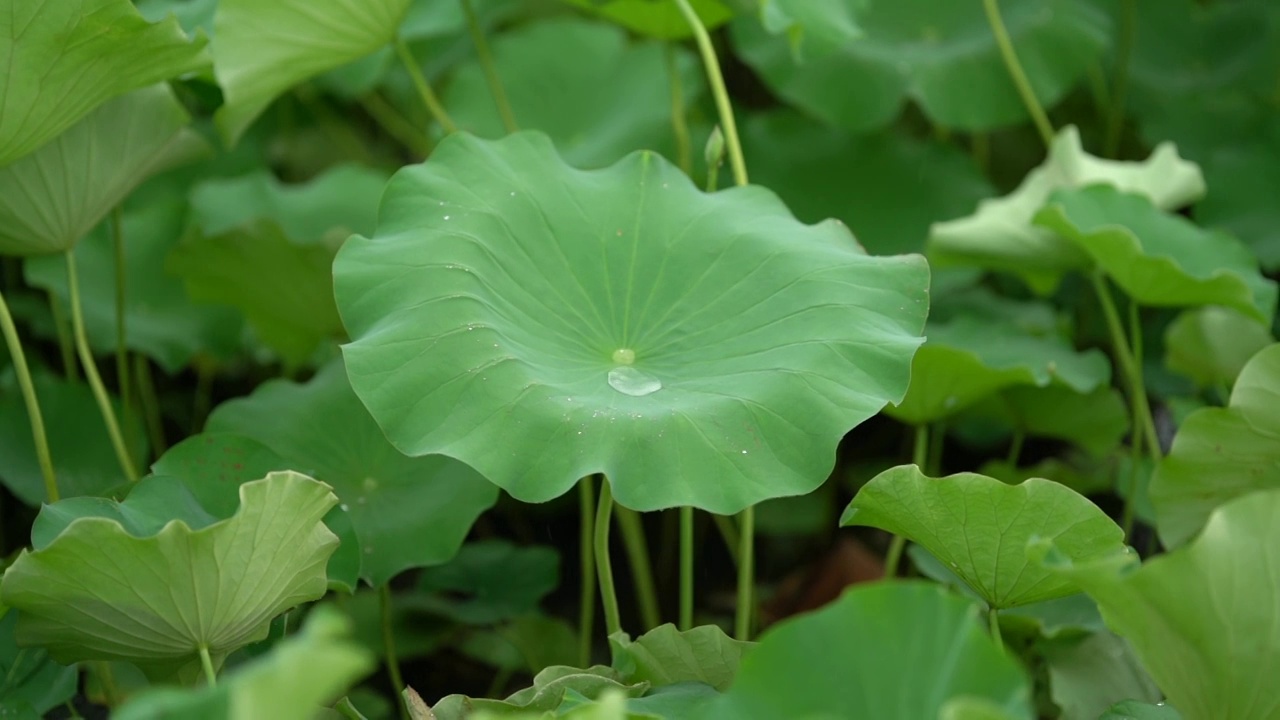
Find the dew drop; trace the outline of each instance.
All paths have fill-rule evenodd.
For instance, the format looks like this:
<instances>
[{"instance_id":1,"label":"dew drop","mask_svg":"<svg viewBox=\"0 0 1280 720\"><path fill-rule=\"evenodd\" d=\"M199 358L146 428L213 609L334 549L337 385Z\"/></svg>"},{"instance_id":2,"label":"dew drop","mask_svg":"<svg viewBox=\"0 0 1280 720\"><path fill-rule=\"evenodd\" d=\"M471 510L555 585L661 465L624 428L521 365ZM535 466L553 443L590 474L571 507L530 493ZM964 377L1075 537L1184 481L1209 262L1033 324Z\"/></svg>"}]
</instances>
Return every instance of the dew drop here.
<instances>
[{"instance_id":1,"label":"dew drop","mask_svg":"<svg viewBox=\"0 0 1280 720\"><path fill-rule=\"evenodd\" d=\"M608 375L608 383L615 390L627 395L640 397L654 393L662 388L662 383L656 378L629 365L623 365L612 369Z\"/></svg>"},{"instance_id":2,"label":"dew drop","mask_svg":"<svg viewBox=\"0 0 1280 720\"><path fill-rule=\"evenodd\" d=\"M443 215L443 220L447 221L450 220L450 216L449 215L445 215L444 217Z\"/></svg>"},{"instance_id":3,"label":"dew drop","mask_svg":"<svg viewBox=\"0 0 1280 720\"><path fill-rule=\"evenodd\" d=\"M748 452L747 450L743 450L742 449L741 454L746 455L748 454Z\"/></svg>"},{"instance_id":4,"label":"dew drop","mask_svg":"<svg viewBox=\"0 0 1280 720\"><path fill-rule=\"evenodd\" d=\"M348 507L350 506L345 503L344 503L340 505L340 507L343 512L349 512L350 508Z\"/></svg>"}]
</instances>

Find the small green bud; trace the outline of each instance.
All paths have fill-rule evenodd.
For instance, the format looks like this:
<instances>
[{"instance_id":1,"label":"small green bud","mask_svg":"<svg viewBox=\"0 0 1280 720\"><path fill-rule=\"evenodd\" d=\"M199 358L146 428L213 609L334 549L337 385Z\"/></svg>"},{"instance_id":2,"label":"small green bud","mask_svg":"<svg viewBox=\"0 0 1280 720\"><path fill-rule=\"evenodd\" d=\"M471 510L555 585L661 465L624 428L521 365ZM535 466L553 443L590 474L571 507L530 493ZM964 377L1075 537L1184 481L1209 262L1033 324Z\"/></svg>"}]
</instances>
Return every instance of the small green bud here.
<instances>
[{"instance_id":1,"label":"small green bud","mask_svg":"<svg viewBox=\"0 0 1280 720\"><path fill-rule=\"evenodd\" d=\"M707 141L704 150L704 158L708 168L717 168L724 162L725 148L725 141L719 125L716 125Z\"/></svg>"}]
</instances>

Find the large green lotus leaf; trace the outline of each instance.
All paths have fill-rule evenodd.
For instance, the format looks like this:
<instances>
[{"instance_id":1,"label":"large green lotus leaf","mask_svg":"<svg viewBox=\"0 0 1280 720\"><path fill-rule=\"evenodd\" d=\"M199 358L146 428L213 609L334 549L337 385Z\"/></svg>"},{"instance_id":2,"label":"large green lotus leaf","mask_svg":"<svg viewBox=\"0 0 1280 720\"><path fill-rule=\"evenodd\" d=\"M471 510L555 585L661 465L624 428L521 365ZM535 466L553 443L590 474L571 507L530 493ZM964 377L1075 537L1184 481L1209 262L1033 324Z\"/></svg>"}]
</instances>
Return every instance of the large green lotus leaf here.
<instances>
[{"instance_id":1,"label":"large green lotus leaf","mask_svg":"<svg viewBox=\"0 0 1280 720\"><path fill-rule=\"evenodd\" d=\"M1273 550L1280 545L1280 489L1240 496L1216 509L1200 536L1188 545L1139 566L1134 554L1090 561L1072 561L1056 551L1051 540L1032 544L1028 551L1045 555L1044 565L1060 577L1080 586L1097 601L1109 627L1128 640L1150 674L1172 705L1191 718L1231 717L1246 720L1275 718L1279 704L1271 682L1280 663L1280 586L1274 581L1280 574L1280 555Z\"/></svg>"},{"instance_id":2,"label":"large green lotus leaf","mask_svg":"<svg viewBox=\"0 0 1280 720\"><path fill-rule=\"evenodd\" d=\"M692 30L676 4L665 0L565 0L571 4L617 23L632 31L646 36L667 39L682 39L691 36ZM715 29L729 20L733 14L731 8L720 0L691 0L690 5L704 26L709 30Z\"/></svg>"},{"instance_id":3,"label":"large green lotus leaf","mask_svg":"<svg viewBox=\"0 0 1280 720\"><path fill-rule=\"evenodd\" d=\"M43 419L60 495L65 498L100 495L126 482L92 392L86 384L73 382L36 372L33 380ZM8 376L0 386L0 455L4 460L0 468L0 479L8 490L28 505L37 506L47 500L43 477L33 441L27 409L14 379ZM125 419L120 403L113 398L112 406L117 418L122 418L122 430L134 458L144 458L148 449L145 434L135 414Z\"/></svg>"},{"instance_id":4,"label":"large green lotus leaf","mask_svg":"<svg viewBox=\"0 0 1280 720\"><path fill-rule=\"evenodd\" d=\"M960 217L994 191L969 157L953 147L941 143L921 141L896 131L860 136L824 126L791 111L778 111L748 116L742 127L744 151L753 181L775 189L800 220L810 223L834 217L848 225L862 245L875 255L922 251L931 223Z\"/></svg>"},{"instance_id":5,"label":"large green lotus leaf","mask_svg":"<svg viewBox=\"0 0 1280 720\"><path fill-rule=\"evenodd\" d=\"M1047 294L1055 288L1064 274L1087 266L1089 257L1067 240L1032 222L1054 191L1104 183L1148 197L1157 207L1171 211L1204 196L1205 185L1198 166L1180 158L1172 144L1161 144L1145 162L1104 160L1084 153L1077 128L1068 126L1059 132L1044 163L1027 174L1018 188L1005 197L983 201L972 216L933 225L927 244L929 260L939 265L973 265L1019 275L1034 289Z\"/></svg>"},{"instance_id":6,"label":"large green lotus leaf","mask_svg":"<svg viewBox=\"0 0 1280 720\"><path fill-rule=\"evenodd\" d=\"M444 140L427 163L403 169L391 182L384 199L377 236L350 238L335 261L336 295L353 342L344 347L352 385L392 442L407 455L446 454L466 462L521 501L540 502L560 496L586 474L605 472L619 503L641 511L685 504L727 514L767 498L807 493L827 479L839 438L903 393L926 310L927 268L920 256L868 257L839 223L804 226L769 191L753 186L704 195L678 169L650 152L635 153L603 171L577 171L560 161L546 135L525 132L492 143L459 133Z\"/></svg>"},{"instance_id":7,"label":"large green lotus leaf","mask_svg":"<svg viewBox=\"0 0 1280 720\"><path fill-rule=\"evenodd\" d=\"M1249 359L1274 341L1268 327L1236 311L1224 307L1207 306L1182 312L1166 329L1164 337L1165 365L1171 370L1192 379L1200 387L1231 387Z\"/></svg>"},{"instance_id":8,"label":"large green lotus leaf","mask_svg":"<svg viewBox=\"0 0 1280 720\"><path fill-rule=\"evenodd\" d=\"M926 582L888 582L856 587L820 610L780 623L763 633L757 646L744 657L733 686L704 717L755 720L782 718L874 718L881 720L978 717L1032 718L1029 683L1016 661L996 648L980 622L980 605ZM966 714L944 715L944 708L956 699L967 696L992 702L1004 713L989 716Z\"/></svg>"},{"instance_id":9,"label":"large green lotus leaf","mask_svg":"<svg viewBox=\"0 0 1280 720\"><path fill-rule=\"evenodd\" d=\"M890 3L855 0L813 0L805 5L831 6L821 17L840 16L844 21L835 28L818 23L819 42L804 42L802 57L794 57L794 34L772 35L756 18L744 17L731 24L738 52L781 97L812 115L855 132L863 132L888 125L910 97L936 125L972 131L990 131L1027 120L1027 112L1002 61L995 38L980 3L941 3L934 0L902 0ZM1005 0L1000 9L1037 97L1049 107L1065 96L1101 54L1108 42L1111 23L1107 14L1091 4L1064 0Z\"/></svg>"},{"instance_id":10,"label":"large green lotus leaf","mask_svg":"<svg viewBox=\"0 0 1280 720\"><path fill-rule=\"evenodd\" d=\"M274 220L289 239L298 243L315 243L327 240L340 242L353 233L371 233L375 228L378 203L388 177L385 172L354 165L343 165L332 168L304 185L283 185L268 170L261 170L235 178L207 180L194 187L191 194L193 219L205 235L218 235L259 220Z\"/></svg>"},{"instance_id":11,"label":"large green lotus leaf","mask_svg":"<svg viewBox=\"0 0 1280 720\"><path fill-rule=\"evenodd\" d=\"M309 615L300 633L283 640L266 655L238 668L220 681L219 686L194 689L158 688L144 691L112 713L117 720L150 720L179 717L189 720L315 720L317 711L347 690L375 667L373 656L350 640L350 622L333 608L321 608Z\"/></svg>"},{"instance_id":12,"label":"large green lotus leaf","mask_svg":"<svg viewBox=\"0 0 1280 720\"><path fill-rule=\"evenodd\" d=\"M232 651L266 637L271 619L286 609L325 594L325 564L338 541L320 520L337 501L326 485L296 473L284 471L241 487L241 509L234 517L194 530L181 521L167 522L158 533L144 537L133 536L118 521L105 517L76 518L47 547L23 553L7 570L0 585L2 602L19 610L18 642L44 646L58 661L121 660L136 663L154 677L194 676L199 667L198 650L203 645L218 665Z\"/></svg>"},{"instance_id":13,"label":"large green lotus leaf","mask_svg":"<svg viewBox=\"0 0 1280 720\"><path fill-rule=\"evenodd\" d=\"M489 624L518 617L537 609L539 602L559 585L559 557L554 549L542 546L521 547L502 540L484 540L466 544L448 562L424 569L418 580L417 589L426 595L418 595L410 603L413 609L441 615L457 622L469 624Z\"/></svg>"},{"instance_id":14,"label":"large green lotus leaf","mask_svg":"<svg viewBox=\"0 0 1280 720\"><path fill-rule=\"evenodd\" d=\"M200 530L219 520L201 505L196 496L177 478L162 476L149 476L129 486L128 496L123 502L97 497L74 497L44 506L34 522L31 533L31 545L33 550L42 550L52 544L74 521L85 518L100 518L109 520L120 526L126 534L136 537L146 537L158 534L170 522L179 521L192 530Z\"/></svg>"},{"instance_id":15,"label":"large green lotus leaf","mask_svg":"<svg viewBox=\"0 0 1280 720\"><path fill-rule=\"evenodd\" d=\"M0 717L36 720L43 717L52 709L69 701L76 694L78 682L77 667L59 665L51 660L44 649L18 647L15 638L18 612L6 609L0 621Z\"/></svg>"},{"instance_id":16,"label":"large green lotus leaf","mask_svg":"<svg viewBox=\"0 0 1280 720\"><path fill-rule=\"evenodd\" d=\"M333 362L304 385L278 379L259 386L250 397L223 402L210 416L205 427L212 432L233 432L258 440L290 462L331 486L350 518L361 547L361 576L378 587L405 569L442 563L455 555L477 517L497 501L497 489L468 466L444 456L405 457L391 445L352 391L341 362Z\"/></svg>"},{"instance_id":17,"label":"large green lotus leaf","mask_svg":"<svg viewBox=\"0 0 1280 720\"><path fill-rule=\"evenodd\" d=\"M342 336L342 327L333 298L331 271L334 249L324 244L292 242L275 222L265 219L214 237L196 233L174 248L167 258L165 268L183 279L187 291L194 300L236 307L262 342L280 355L288 365L298 366L308 361L322 344Z\"/></svg>"},{"instance_id":18,"label":"large green lotus leaf","mask_svg":"<svg viewBox=\"0 0 1280 720\"><path fill-rule=\"evenodd\" d=\"M0 64L7 69L0 79L0 167L30 153L70 128L95 108L114 97L207 66L202 37L190 42L173 19L150 25L127 0L61 0L56 3L4 0L0 7ZM145 127L139 127L137 140L153 141ZM99 159L108 170L113 161L99 155ZM123 144L121 134L111 140Z\"/></svg>"},{"instance_id":19,"label":"large green lotus leaf","mask_svg":"<svg viewBox=\"0 0 1280 720\"><path fill-rule=\"evenodd\" d=\"M11 255L35 255L61 252L71 248L148 176L195 158L207 148L203 140L185 127L190 118L165 84L138 90L104 104L67 131L33 153L0 169L0 253Z\"/></svg>"},{"instance_id":20,"label":"large green lotus leaf","mask_svg":"<svg viewBox=\"0 0 1280 720\"><path fill-rule=\"evenodd\" d=\"M298 83L376 51L391 42L410 5L410 0L220 0L215 16L216 40L213 47L216 74L226 102L215 114L215 123L227 144L234 144L244 131L275 98Z\"/></svg>"},{"instance_id":21,"label":"large green lotus leaf","mask_svg":"<svg viewBox=\"0 0 1280 720\"><path fill-rule=\"evenodd\" d=\"M238 350L243 323L233 309L195 304L188 298L181 280L164 271L165 258L181 237L186 217L186 204L177 198L166 198L123 212L122 223L125 246L125 314L127 347L154 358L167 372L176 373L186 367L197 353L226 358ZM117 342L115 249L109 223L104 221L74 247L87 334L92 348L106 355L114 350ZM69 302L66 263L61 255L30 257L24 261L24 275L29 284L51 291L67 308Z\"/></svg>"},{"instance_id":22,"label":"large green lotus leaf","mask_svg":"<svg viewBox=\"0 0 1280 720\"><path fill-rule=\"evenodd\" d=\"M1015 324L975 315L959 317L947 323L930 323L926 329L928 339L912 361L912 381L903 402L885 409L886 414L912 424L925 424L947 417L1007 387L1022 385L1042 387L1057 383L1077 393L1089 393L1110 381L1110 364L1102 353L1095 349L1079 352L1057 334L1030 335Z\"/></svg>"},{"instance_id":23,"label":"large green lotus leaf","mask_svg":"<svg viewBox=\"0 0 1280 720\"><path fill-rule=\"evenodd\" d=\"M1152 479L1149 494L1155 509L1160 537L1166 547L1178 547L1198 533L1215 508L1235 498L1255 491L1280 488L1280 344L1273 344L1256 354L1246 365L1237 379L1227 408L1203 408L1192 413L1179 429L1169 454L1161 461Z\"/></svg>"},{"instance_id":24,"label":"large green lotus leaf","mask_svg":"<svg viewBox=\"0 0 1280 720\"><path fill-rule=\"evenodd\" d=\"M1079 189L1056 191L1034 221L1076 244L1135 301L1149 306L1192 306L1213 304L1231 307L1262 322L1269 322L1274 313L1277 297L1276 283L1264 277L1249 249L1227 234L1203 230L1185 218L1162 211L1143 195L1123 192L1110 185L1094 185Z\"/></svg>"},{"instance_id":25,"label":"large green lotus leaf","mask_svg":"<svg viewBox=\"0 0 1280 720\"><path fill-rule=\"evenodd\" d=\"M657 687L694 682L706 684L722 692L728 689L736 674L743 656L754 646L750 643L730 638L717 626L707 624L682 632L669 623L653 629L633 641L623 633L610 638L614 658L613 665L630 680L646 681Z\"/></svg>"},{"instance_id":26,"label":"large green lotus leaf","mask_svg":"<svg viewBox=\"0 0 1280 720\"><path fill-rule=\"evenodd\" d=\"M523 712L547 713L556 711L570 693L590 699L594 699L612 690L618 691L629 697L642 695L649 687L648 683L626 683L616 671L606 666L595 666L585 669L555 665L540 672L533 679L533 685L509 696L505 699L473 698L458 694L446 696L430 708L436 720L466 720L484 711L499 717L519 716Z\"/></svg>"},{"instance_id":27,"label":"large green lotus leaf","mask_svg":"<svg viewBox=\"0 0 1280 720\"><path fill-rule=\"evenodd\" d=\"M506 90L514 116L522 128L547 132L566 161L576 167L604 167L628 152L640 149L664 150L673 145L671 125L670 89L662 44L654 41L631 43L621 27L569 17L537 22L496 36L491 43L496 68ZM482 137L497 138L506 134L478 60L459 66L441 99L459 127ZM676 50L685 102L694 103L704 88L702 72L689 52Z\"/></svg>"},{"instance_id":28,"label":"large green lotus leaf","mask_svg":"<svg viewBox=\"0 0 1280 720\"><path fill-rule=\"evenodd\" d=\"M859 525L877 527L902 536L925 547L977 592L993 608L1008 608L1067 596L1079 590L1074 584L1027 560L1026 548L1029 538L1052 538L1069 557L1083 560L1114 554L1123 550L1124 531L1092 502L1061 484L1035 477L1016 485L973 473L961 473L938 479L927 477L913 464L887 469L861 488L841 518L841 526Z\"/></svg>"},{"instance_id":29,"label":"large green lotus leaf","mask_svg":"<svg viewBox=\"0 0 1280 720\"><path fill-rule=\"evenodd\" d=\"M169 449L151 466L152 474L168 476L186 489L203 510L219 520L234 516L240 505L240 486L274 471L301 469L265 445L249 437L230 433L205 432L188 438ZM325 524L341 541L328 562L327 571L330 587L351 594L359 579L362 551L349 514L341 505L331 509L324 517Z\"/></svg>"},{"instance_id":30,"label":"large green lotus leaf","mask_svg":"<svg viewBox=\"0 0 1280 720\"><path fill-rule=\"evenodd\" d=\"M1163 696L1124 639L1104 630L1085 637L1056 639L1042 645L1044 660L1048 666L1051 698L1062 711L1061 720L1096 720L1117 702L1125 700L1160 701Z\"/></svg>"}]
</instances>

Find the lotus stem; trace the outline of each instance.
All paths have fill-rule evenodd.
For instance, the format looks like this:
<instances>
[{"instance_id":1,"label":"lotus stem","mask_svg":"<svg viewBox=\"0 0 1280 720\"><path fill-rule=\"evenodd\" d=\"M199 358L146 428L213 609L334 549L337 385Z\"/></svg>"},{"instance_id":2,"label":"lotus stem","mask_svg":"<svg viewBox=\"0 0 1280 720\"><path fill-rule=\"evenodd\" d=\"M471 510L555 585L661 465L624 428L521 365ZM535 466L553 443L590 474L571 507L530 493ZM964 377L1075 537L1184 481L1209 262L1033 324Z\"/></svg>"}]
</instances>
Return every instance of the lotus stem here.
<instances>
[{"instance_id":1,"label":"lotus stem","mask_svg":"<svg viewBox=\"0 0 1280 720\"><path fill-rule=\"evenodd\" d=\"M679 511L680 529L680 587L679 610L679 630L687 630L693 627L694 564L694 511L692 507L681 507Z\"/></svg>"},{"instance_id":2,"label":"lotus stem","mask_svg":"<svg viewBox=\"0 0 1280 720\"><path fill-rule=\"evenodd\" d=\"M515 133L519 129L504 88L478 18L470 0L459 0L466 17L468 28L490 91L502 120L504 127L508 133Z\"/></svg>"},{"instance_id":3,"label":"lotus stem","mask_svg":"<svg viewBox=\"0 0 1280 720\"><path fill-rule=\"evenodd\" d=\"M456 132L457 127L440 102L422 72L420 67L402 38L397 37L394 43L397 54L409 75L422 101L437 123L448 133Z\"/></svg>"},{"instance_id":4,"label":"lotus stem","mask_svg":"<svg viewBox=\"0 0 1280 720\"><path fill-rule=\"evenodd\" d=\"M676 142L677 164L686 175L692 176L692 145L687 120L687 115L675 43L667 42L664 47L665 64L670 88L671 115L673 136Z\"/></svg>"},{"instance_id":5,"label":"lotus stem","mask_svg":"<svg viewBox=\"0 0 1280 720\"><path fill-rule=\"evenodd\" d=\"M0 329L3 333L27 411L32 432L33 442L44 483L46 495L50 503L58 502L60 497L50 453L43 418L25 354L12 316L7 302L0 292Z\"/></svg>"},{"instance_id":6,"label":"lotus stem","mask_svg":"<svg viewBox=\"0 0 1280 720\"><path fill-rule=\"evenodd\" d=\"M1116 51L1116 64L1111 96L1108 103L1109 111L1107 120L1105 154L1109 157L1116 157L1119 151L1126 111L1125 105L1129 73L1129 67L1137 31L1137 0L1121 0L1119 38Z\"/></svg>"},{"instance_id":7,"label":"lotus stem","mask_svg":"<svg viewBox=\"0 0 1280 720\"><path fill-rule=\"evenodd\" d=\"M131 399L127 340L126 301L126 285L127 273L122 211L118 204L111 212L111 222L115 268L116 353L118 393L128 416Z\"/></svg>"},{"instance_id":8,"label":"lotus stem","mask_svg":"<svg viewBox=\"0 0 1280 720\"><path fill-rule=\"evenodd\" d=\"M217 683L216 672L213 665L209 650L207 645L201 644L198 649L207 684L210 687L216 687Z\"/></svg>"},{"instance_id":9,"label":"lotus stem","mask_svg":"<svg viewBox=\"0 0 1280 720\"><path fill-rule=\"evenodd\" d=\"M134 359L134 374L137 379L138 392L144 420L147 428L153 452L156 457L163 455L168 449L167 441L165 437L162 417L151 371L149 360L143 354L135 354Z\"/></svg>"},{"instance_id":10,"label":"lotus stem","mask_svg":"<svg viewBox=\"0 0 1280 720\"><path fill-rule=\"evenodd\" d=\"M107 705L111 708L117 707L124 701L109 661L97 661L90 664L93 670L97 676Z\"/></svg>"},{"instance_id":11,"label":"lotus stem","mask_svg":"<svg viewBox=\"0 0 1280 720\"><path fill-rule=\"evenodd\" d=\"M431 143L427 135L407 119L395 107L375 90L359 98L360 104L372 119L390 136L400 143L418 158L424 158L430 153Z\"/></svg>"},{"instance_id":12,"label":"lotus stem","mask_svg":"<svg viewBox=\"0 0 1280 720\"><path fill-rule=\"evenodd\" d=\"M662 623L655 588L652 564L650 558L641 518L637 512L620 505L617 508L617 519L628 556L642 620L646 630L656 627Z\"/></svg>"},{"instance_id":13,"label":"lotus stem","mask_svg":"<svg viewBox=\"0 0 1280 720\"><path fill-rule=\"evenodd\" d=\"M1095 291L1101 305L1111 337L1113 348L1130 392L1132 401L1136 403L1137 413L1133 420L1135 433L1140 432L1144 433L1150 456L1154 462L1159 462L1162 454L1161 446L1156 432L1144 383L1142 368L1135 357L1128 342L1106 278L1101 271L1095 271L1091 276Z\"/></svg>"},{"instance_id":14,"label":"lotus stem","mask_svg":"<svg viewBox=\"0 0 1280 720\"><path fill-rule=\"evenodd\" d=\"M1055 133L1044 109L1038 100L1023 67L1018 58L1000 12L998 0L983 0L985 12L1005 66L1046 147L1051 147Z\"/></svg>"},{"instance_id":15,"label":"lotus stem","mask_svg":"<svg viewBox=\"0 0 1280 720\"><path fill-rule=\"evenodd\" d=\"M712 514L713 521L722 537L731 560L736 568L740 565L739 558L739 532L729 517L716 514Z\"/></svg>"},{"instance_id":16,"label":"lotus stem","mask_svg":"<svg viewBox=\"0 0 1280 720\"><path fill-rule=\"evenodd\" d=\"M921 424L914 426L912 463L918 467L923 474L928 472L927 466L929 457L930 439L930 430L928 424ZM884 575L885 579L891 579L897 576L899 567L906 543L906 538L902 535L894 535L885 558Z\"/></svg>"},{"instance_id":17,"label":"lotus stem","mask_svg":"<svg viewBox=\"0 0 1280 720\"><path fill-rule=\"evenodd\" d=\"M607 636L622 631L609 551L610 524L613 505L611 489L607 478L601 476L600 491L595 520L594 535L597 575L601 593Z\"/></svg>"},{"instance_id":18,"label":"lotus stem","mask_svg":"<svg viewBox=\"0 0 1280 720\"><path fill-rule=\"evenodd\" d=\"M78 374L74 344L67 320L57 297L53 292L49 290L47 297L58 343L61 358L66 378L71 381L78 381Z\"/></svg>"},{"instance_id":19,"label":"lotus stem","mask_svg":"<svg viewBox=\"0 0 1280 720\"><path fill-rule=\"evenodd\" d=\"M388 674L397 698L398 713L402 720L411 720L411 713L403 696L405 687L396 650L394 634L392 624L392 598L389 584L384 583L379 589L380 609L380 620L384 653Z\"/></svg>"},{"instance_id":20,"label":"lotus stem","mask_svg":"<svg viewBox=\"0 0 1280 720\"><path fill-rule=\"evenodd\" d=\"M136 482L139 477L135 465L126 445L105 387L97 370L88 341L80 300L78 277L74 252L69 249L65 254L67 266L73 333L81 364L96 400L118 460L127 479L131 482Z\"/></svg>"},{"instance_id":21,"label":"lotus stem","mask_svg":"<svg viewBox=\"0 0 1280 720\"><path fill-rule=\"evenodd\" d=\"M735 623L735 638L741 641L750 641L754 614L754 505L742 511L740 523L741 527L739 550L739 566Z\"/></svg>"},{"instance_id":22,"label":"lotus stem","mask_svg":"<svg viewBox=\"0 0 1280 720\"><path fill-rule=\"evenodd\" d=\"M581 584L580 591L579 624L579 667L588 667L590 663L595 609L596 563L593 544L595 499L594 494L594 477L588 476L579 481L579 489L580 535L579 539Z\"/></svg>"},{"instance_id":23,"label":"lotus stem","mask_svg":"<svg viewBox=\"0 0 1280 720\"><path fill-rule=\"evenodd\" d=\"M1005 649L1004 647L999 620L998 610L994 607L989 607L988 616L991 636L998 649L1003 653Z\"/></svg>"},{"instance_id":24,"label":"lotus stem","mask_svg":"<svg viewBox=\"0 0 1280 720\"><path fill-rule=\"evenodd\" d=\"M701 56L716 105L727 144L730 163L736 185L743 186L748 185L748 175L729 96L710 36L688 0L674 0L692 31Z\"/></svg>"}]
</instances>

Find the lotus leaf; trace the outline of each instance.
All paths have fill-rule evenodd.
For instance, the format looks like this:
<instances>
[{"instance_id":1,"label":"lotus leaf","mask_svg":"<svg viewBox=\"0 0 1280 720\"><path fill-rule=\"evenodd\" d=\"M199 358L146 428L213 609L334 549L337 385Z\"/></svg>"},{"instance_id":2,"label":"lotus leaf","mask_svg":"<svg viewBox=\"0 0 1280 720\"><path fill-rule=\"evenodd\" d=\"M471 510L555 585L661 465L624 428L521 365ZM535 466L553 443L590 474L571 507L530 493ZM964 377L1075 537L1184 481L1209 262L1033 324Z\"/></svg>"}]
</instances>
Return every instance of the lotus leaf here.
<instances>
[{"instance_id":1,"label":"lotus leaf","mask_svg":"<svg viewBox=\"0 0 1280 720\"><path fill-rule=\"evenodd\" d=\"M534 677L532 686L513 694L504 700L468 697L461 695L450 695L443 698L431 708L436 720L463 720L481 712L489 712L501 717L516 715L522 711L541 713L557 710L570 693L589 699L595 699L612 690L618 691L629 697L642 695L649 687L647 683L628 684L621 679L617 672L605 666L596 666L585 669L556 666L541 671Z\"/></svg>"},{"instance_id":2,"label":"lotus leaf","mask_svg":"<svg viewBox=\"0 0 1280 720\"><path fill-rule=\"evenodd\" d=\"M1192 379L1200 387L1230 388L1249 360L1274 340L1267 327L1235 310L1217 306L1208 306L1181 313L1166 329L1164 338L1165 354L1165 365L1171 370Z\"/></svg>"},{"instance_id":3,"label":"lotus leaf","mask_svg":"<svg viewBox=\"0 0 1280 720\"><path fill-rule=\"evenodd\" d=\"M457 622L472 624L487 624L515 618L536 609L543 598L557 588L559 581L559 557L553 548L539 546L519 547L504 541L491 540L468 543L448 562L424 569L416 587L429 595L417 599L413 604L416 609L437 613Z\"/></svg>"},{"instance_id":4,"label":"lotus leaf","mask_svg":"<svg viewBox=\"0 0 1280 720\"><path fill-rule=\"evenodd\" d=\"M926 308L927 269L920 257L868 257L840 224L802 225L770 192L753 186L704 195L683 173L650 152L635 153L605 170L579 172L562 163L544 134L525 132L492 143L458 133L444 140L427 163L398 172L384 196L377 235L349 239L335 262L336 295L353 342L343 347L353 387L395 446L408 455L440 453L461 459L523 502L545 501L561 495L587 474L605 472L618 502L637 511L688 505L728 514L764 499L810 492L829 475L836 443L847 431L902 395Z\"/></svg>"},{"instance_id":5,"label":"lotus leaf","mask_svg":"<svg viewBox=\"0 0 1280 720\"><path fill-rule=\"evenodd\" d=\"M42 718L54 708L68 701L76 694L78 677L77 668L60 665L52 661L44 650L19 647L14 640L18 611L6 611L0 621L0 717L13 718Z\"/></svg>"},{"instance_id":6,"label":"lotus leaf","mask_svg":"<svg viewBox=\"0 0 1280 720\"><path fill-rule=\"evenodd\" d=\"M694 682L708 685L722 692L728 689L743 657L751 648L752 644L730 638L718 626L707 625L680 632L673 624L664 624L647 632L633 641L624 635L611 637L614 653L614 665L630 680L646 681L657 687Z\"/></svg>"}]
</instances>

